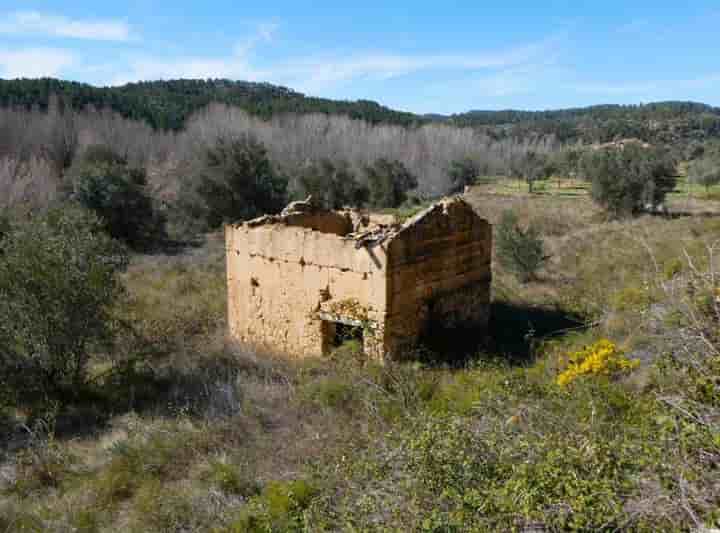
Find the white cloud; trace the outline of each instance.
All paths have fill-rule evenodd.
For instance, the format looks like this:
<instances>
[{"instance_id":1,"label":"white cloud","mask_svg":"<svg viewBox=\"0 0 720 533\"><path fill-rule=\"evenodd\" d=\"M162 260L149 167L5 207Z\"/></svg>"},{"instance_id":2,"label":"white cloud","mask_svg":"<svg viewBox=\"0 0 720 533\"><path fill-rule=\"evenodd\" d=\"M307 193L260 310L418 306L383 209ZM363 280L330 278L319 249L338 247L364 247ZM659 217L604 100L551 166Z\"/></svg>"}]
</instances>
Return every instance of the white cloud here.
<instances>
[{"instance_id":1,"label":"white cloud","mask_svg":"<svg viewBox=\"0 0 720 533\"><path fill-rule=\"evenodd\" d=\"M46 77L56 77L68 68L76 65L76 55L66 50L50 48L30 48L18 50L6 50L0 49L0 78L14 78L25 77L29 78Z\"/></svg>"},{"instance_id":2,"label":"white cloud","mask_svg":"<svg viewBox=\"0 0 720 533\"><path fill-rule=\"evenodd\" d=\"M122 85L130 82L163 79L194 78L216 78L239 79L250 81L268 81L271 71L258 68L251 64L250 57L259 44L271 42L279 26L277 23L263 23L258 25L253 33L248 37L240 41L234 46L230 55L223 57L184 56L168 58L164 58L149 56L136 57L130 60L128 67L125 72L119 72L108 80L108 85Z\"/></svg>"},{"instance_id":3,"label":"white cloud","mask_svg":"<svg viewBox=\"0 0 720 533\"><path fill-rule=\"evenodd\" d=\"M111 41L128 41L133 39L129 25L125 21L117 20L95 20L87 19L83 20L73 19L63 16L31 11L17 11L4 16L5 21L0 23L0 34L13 35L42 35L54 37L90 40Z\"/></svg>"},{"instance_id":4,"label":"white cloud","mask_svg":"<svg viewBox=\"0 0 720 533\"><path fill-rule=\"evenodd\" d=\"M184 78L217 78L240 79L250 81L256 81L262 79L262 74L249 65L240 55L222 59L198 58L189 57L166 60L151 58L142 58L131 61L129 71L114 76L109 82L110 85L120 85L131 82L138 81L161 80Z\"/></svg>"},{"instance_id":5,"label":"white cloud","mask_svg":"<svg viewBox=\"0 0 720 533\"><path fill-rule=\"evenodd\" d=\"M272 41L276 33L279 28L279 24L274 22L266 22L258 25L254 33L246 39L236 44L233 50L235 56L245 56L249 54L261 43L268 43Z\"/></svg>"},{"instance_id":6,"label":"white cloud","mask_svg":"<svg viewBox=\"0 0 720 533\"><path fill-rule=\"evenodd\" d=\"M141 57L130 62L130 68L112 79L111 84L121 84L129 81L178 78L227 78L254 81L260 80L283 84L308 93L319 93L342 84L364 79L383 81L415 73L428 71L451 70L468 72L496 70L530 63L548 54L553 40L492 52L412 55L383 52L367 52L348 55L329 55L301 57L261 66L256 65L251 59L252 52L262 43L271 41L278 25L263 25L251 37L238 43L231 55L224 57L179 57L168 59L152 57Z\"/></svg>"}]
</instances>

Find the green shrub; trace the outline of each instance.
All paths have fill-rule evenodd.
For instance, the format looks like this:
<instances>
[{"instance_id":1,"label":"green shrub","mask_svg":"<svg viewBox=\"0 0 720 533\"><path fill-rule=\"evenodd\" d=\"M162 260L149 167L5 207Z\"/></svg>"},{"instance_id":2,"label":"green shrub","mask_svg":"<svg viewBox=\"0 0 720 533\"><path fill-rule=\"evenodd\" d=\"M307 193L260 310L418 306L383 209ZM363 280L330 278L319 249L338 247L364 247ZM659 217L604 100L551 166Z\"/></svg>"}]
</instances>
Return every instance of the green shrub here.
<instances>
[{"instance_id":1,"label":"green shrub","mask_svg":"<svg viewBox=\"0 0 720 533\"><path fill-rule=\"evenodd\" d=\"M289 532L308 531L304 514L317 494L317 488L304 479L286 482L270 482L258 497L254 498L236 521L230 526L229 531L235 533L276 531Z\"/></svg>"},{"instance_id":2,"label":"green shrub","mask_svg":"<svg viewBox=\"0 0 720 533\"><path fill-rule=\"evenodd\" d=\"M369 191L369 202L371 206L378 208L394 208L399 206L407 200L407 193L418 186L417 178L400 161L381 158L365 169Z\"/></svg>"},{"instance_id":3,"label":"green shrub","mask_svg":"<svg viewBox=\"0 0 720 533\"><path fill-rule=\"evenodd\" d=\"M224 461L216 460L212 460L209 465L208 480L226 493L236 494L245 497L250 497L257 494L260 488L258 484L255 480L250 479L241 472L238 466Z\"/></svg>"},{"instance_id":4,"label":"green shrub","mask_svg":"<svg viewBox=\"0 0 720 533\"><path fill-rule=\"evenodd\" d=\"M369 192L366 186L359 184L354 173L346 161L339 161L335 163L328 159L323 159L318 162L311 163L302 168L298 177L299 193L302 198L312 195L314 203L328 209L339 209L346 206L359 206L367 202Z\"/></svg>"},{"instance_id":5,"label":"green shrub","mask_svg":"<svg viewBox=\"0 0 720 533\"><path fill-rule=\"evenodd\" d=\"M473 158L468 157L451 162L447 172L451 184L450 193L453 194L463 192L466 186L473 185L478 177L482 172L479 164Z\"/></svg>"},{"instance_id":6,"label":"green shrub","mask_svg":"<svg viewBox=\"0 0 720 533\"><path fill-rule=\"evenodd\" d=\"M612 294L610 300L613 307L619 311L633 311L637 312L645 310L652 303L653 298L648 289L641 287L627 287Z\"/></svg>"},{"instance_id":7,"label":"green shrub","mask_svg":"<svg viewBox=\"0 0 720 533\"><path fill-rule=\"evenodd\" d=\"M135 530L139 532L148 530L165 531L179 531L193 521L193 511L190 501L184 493L177 489L167 487L157 479L149 479L139 487L133 499L132 504L135 517Z\"/></svg>"},{"instance_id":8,"label":"green shrub","mask_svg":"<svg viewBox=\"0 0 720 533\"><path fill-rule=\"evenodd\" d=\"M69 169L66 178L71 189L71 197L100 217L106 230L112 237L122 241L135 249L146 249L165 238L165 217L156 207L154 202L148 191L145 170L129 166L127 160L102 145L88 148L80 160Z\"/></svg>"},{"instance_id":9,"label":"green shrub","mask_svg":"<svg viewBox=\"0 0 720 533\"><path fill-rule=\"evenodd\" d=\"M329 376L309 385L306 394L311 401L318 404L323 407L338 409L348 407L355 399L355 392L352 383L341 377Z\"/></svg>"},{"instance_id":10,"label":"green shrub","mask_svg":"<svg viewBox=\"0 0 720 533\"><path fill-rule=\"evenodd\" d=\"M263 214L276 213L284 207L287 199L287 178L277 173L271 163L265 146L251 135L219 137L213 145L204 149L197 165L182 184L178 202L176 207L184 216L192 221L199 221L202 229L214 229L225 223L247 220Z\"/></svg>"},{"instance_id":11,"label":"green shrub","mask_svg":"<svg viewBox=\"0 0 720 533\"><path fill-rule=\"evenodd\" d=\"M665 263L663 269L664 276L666 280L671 280L683 271L684 265L682 261L678 258L673 258Z\"/></svg>"},{"instance_id":12,"label":"green shrub","mask_svg":"<svg viewBox=\"0 0 720 533\"><path fill-rule=\"evenodd\" d=\"M127 264L127 257L121 248L103 232L101 224L93 215L72 206L61 206L16 226L1 242L0 273L0 380L6 384L5 389L18 405L46 406L55 401L66 402L84 385L88 360L92 352L108 346L113 340L116 330L111 307L123 291L116 274Z\"/></svg>"},{"instance_id":13,"label":"green shrub","mask_svg":"<svg viewBox=\"0 0 720 533\"><path fill-rule=\"evenodd\" d=\"M507 270L514 273L521 281L526 282L536 278L537 273L547 259L545 254L543 241L535 227L531 226L525 230L519 227L516 215L510 210L504 212L496 231L496 247L498 259Z\"/></svg>"},{"instance_id":14,"label":"green shrub","mask_svg":"<svg viewBox=\"0 0 720 533\"><path fill-rule=\"evenodd\" d=\"M101 513L95 509L79 509L71 511L69 521L75 531L82 533L93 533L101 531L102 518Z\"/></svg>"}]
</instances>

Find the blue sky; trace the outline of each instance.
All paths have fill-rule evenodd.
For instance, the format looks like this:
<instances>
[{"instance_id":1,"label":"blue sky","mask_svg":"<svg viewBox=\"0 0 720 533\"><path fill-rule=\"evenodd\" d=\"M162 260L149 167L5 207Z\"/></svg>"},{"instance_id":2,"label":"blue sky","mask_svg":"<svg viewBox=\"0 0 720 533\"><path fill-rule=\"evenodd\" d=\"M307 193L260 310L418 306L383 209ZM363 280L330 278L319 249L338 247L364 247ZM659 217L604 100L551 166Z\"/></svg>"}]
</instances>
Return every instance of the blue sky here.
<instances>
[{"instance_id":1,"label":"blue sky","mask_svg":"<svg viewBox=\"0 0 720 533\"><path fill-rule=\"evenodd\" d=\"M378 1L346 2L277 0L262 2L233 1L141 0L102 2L95 0L1 0L0 5L0 78L51 76L104 85L151 79L220 77L282 84L311 95L342 99L373 99L391 107L416 112L452 113L475 109L545 109L605 103L636 103L670 99L700 101L720 106L720 1L608 0L601 2L555 1Z\"/></svg>"}]
</instances>

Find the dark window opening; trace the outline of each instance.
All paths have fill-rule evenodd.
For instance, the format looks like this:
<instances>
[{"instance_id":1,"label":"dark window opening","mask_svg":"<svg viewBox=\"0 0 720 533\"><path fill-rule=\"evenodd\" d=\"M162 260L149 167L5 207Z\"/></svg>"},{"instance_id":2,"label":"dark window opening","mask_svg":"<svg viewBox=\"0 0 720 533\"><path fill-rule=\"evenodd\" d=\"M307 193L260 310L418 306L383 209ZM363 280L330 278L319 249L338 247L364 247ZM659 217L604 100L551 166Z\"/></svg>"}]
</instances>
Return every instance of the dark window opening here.
<instances>
[{"instance_id":1,"label":"dark window opening","mask_svg":"<svg viewBox=\"0 0 720 533\"><path fill-rule=\"evenodd\" d=\"M331 321L322 321L323 345L323 355L341 354L348 355L358 355L363 353L364 332L361 326Z\"/></svg>"}]
</instances>

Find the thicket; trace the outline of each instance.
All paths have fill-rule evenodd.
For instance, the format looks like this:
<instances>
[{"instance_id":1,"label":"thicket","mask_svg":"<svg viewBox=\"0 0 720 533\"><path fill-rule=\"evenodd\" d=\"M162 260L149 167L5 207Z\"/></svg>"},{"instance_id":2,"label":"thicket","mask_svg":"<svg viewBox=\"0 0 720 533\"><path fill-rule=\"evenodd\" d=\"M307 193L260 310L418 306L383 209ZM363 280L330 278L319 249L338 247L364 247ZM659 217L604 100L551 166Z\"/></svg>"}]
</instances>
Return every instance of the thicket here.
<instances>
[{"instance_id":1,"label":"thicket","mask_svg":"<svg viewBox=\"0 0 720 533\"><path fill-rule=\"evenodd\" d=\"M367 184L359 182L354 171L346 160L334 161L324 158L319 161L306 163L300 170L296 179L297 197L304 198L311 194L315 203L328 209L337 209L347 206L359 207L367 202L369 198L369 190Z\"/></svg>"},{"instance_id":2,"label":"thicket","mask_svg":"<svg viewBox=\"0 0 720 533\"><path fill-rule=\"evenodd\" d=\"M287 176L295 176L307 163L330 159L335 164L345 160L358 181L364 180L365 168L381 158L400 161L417 177L419 190L425 195L438 196L448 193L451 185L448 169L451 162L470 157L482 164L483 173L493 175L505 173L512 158L531 150L537 153L549 153L558 147L551 137L511 138L495 141L482 132L434 123L412 128L386 124L375 124L338 115L312 114L277 114L266 120L235 107L213 104L198 111L189 118L184 129L176 132L154 130L144 122L128 119L107 109L78 111L54 103L47 111L35 110L0 109L0 205L31 203L44 206L58 197L58 190L69 161L74 161L91 145L104 145L126 158L130 167L145 168L154 196L162 201L171 201L177 196L182 178L191 177L192 168L203 158L202 148L213 144L218 137L253 136L267 148L269 157L279 172Z\"/></svg>"},{"instance_id":3,"label":"thicket","mask_svg":"<svg viewBox=\"0 0 720 533\"><path fill-rule=\"evenodd\" d=\"M381 208L396 208L405 202L408 198L408 192L417 187L418 183L417 179L401 161L380 158L371 165L367 166L365 170L369 192L369 203L372 207Z\"/></svg>"},{"instance_id":4,"label":"thicket","mask_svg":"<svg viewBox=\"0 0 720 533\"><path fill-rule=\"evenodd\" d=\"M93 145L86 149L65 174L65 187L70 198L97 215L110 236L123 242L137 250L147 249L160 242L166 237L165 227L166 217L159 209L148 188L145 169L130 166L126 158L118 154L108 147L101 145Z\"/></svg>"},{"instance_id":5,"label":"thicket","mask_svg":"<svg viewBox=\"0 0 720 533\"><path fill-rule=\"evenodd\" d=\"M0 242L0 379L6 402L35 411L42 411L54 403L65 403L80 393L87 377L87 364L92 354L107 350L113 340L117 326L111 309L123 291L117 274L127 265L127 256L122 248L105 233L103 224L93 215L78 207L63 205L31 218L10 224Z\"/></svg>"},{"instance_id":6,"label":"thicket","mask_svg":"<svg viewBox=\"0 0 720 533\"><path fill-rule=\"evenodd\" d=\"M279 212L286 205L288 179L276 170L269 158L266 147L254 137L248 134L236 136L220 136L213 143L201 148L201 155L191 168L191 174L185 177L176 208L181 211L181 215L199 223L201 229L216 229L223 224L247 220L263 214L271 214Z\"/></svg>"},{"instance_id":7,"label":"thicket","mask_svg":"<svg viewBox=\"0 0 720 533\"><path fill-rule=\"evenodd\" d=\"M450 187L449 191L451 194L458 193L462 193L466 187L474 184L483 171L479 162L470 157L466 157L451 162L447 171L450 182Z\"/></svg>"}]
</instances>

